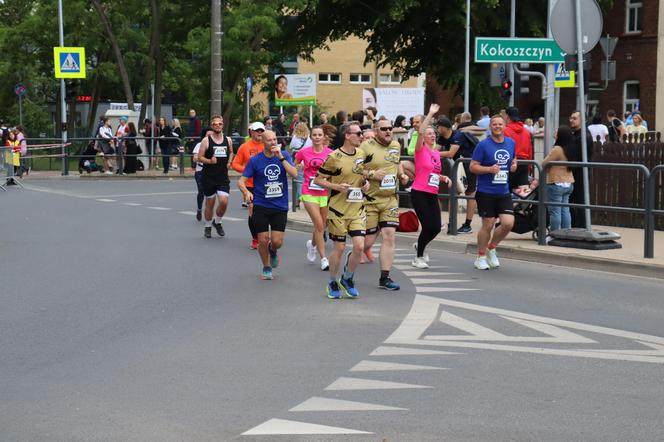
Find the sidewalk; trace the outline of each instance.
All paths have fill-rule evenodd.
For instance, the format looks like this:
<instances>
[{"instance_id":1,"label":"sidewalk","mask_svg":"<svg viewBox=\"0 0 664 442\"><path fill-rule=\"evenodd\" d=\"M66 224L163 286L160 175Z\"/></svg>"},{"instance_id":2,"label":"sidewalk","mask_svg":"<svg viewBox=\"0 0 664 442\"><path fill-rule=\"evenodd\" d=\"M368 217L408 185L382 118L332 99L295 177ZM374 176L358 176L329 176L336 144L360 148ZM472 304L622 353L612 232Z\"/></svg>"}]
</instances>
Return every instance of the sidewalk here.
<instances>
[{"instance_id":1,"label":"sidewalk","mask_svg":"<svg viewBox=\"0 0 664 442\"><path fill-rule=\"evenodd\" d=\"M499 257L571 267L664 279L664 231L655 231L654 251L655 259L647 259L643 257L644 243L644 231L640 229L598 226L593 226L594 230L612 231L620 235L621 249L599 251L538 245L530 232L522 235L511 233L499 246ZM476 215L472 223L473 233L453 236L445 233L445 228L428 247L460 253L476 254L476 234L482 222ZM289 212L288 226L294 229L311 231L311 223L307 214L303 209L296 212ZM418 233L397 233L398 242L410 245L417 240ZM447 212L443 212L443 219L446 223L449 217ZM466 216L460 212L459 218L462 223ZM469 256L469 266L472 262Z\"/></svg>"}]
</instances>

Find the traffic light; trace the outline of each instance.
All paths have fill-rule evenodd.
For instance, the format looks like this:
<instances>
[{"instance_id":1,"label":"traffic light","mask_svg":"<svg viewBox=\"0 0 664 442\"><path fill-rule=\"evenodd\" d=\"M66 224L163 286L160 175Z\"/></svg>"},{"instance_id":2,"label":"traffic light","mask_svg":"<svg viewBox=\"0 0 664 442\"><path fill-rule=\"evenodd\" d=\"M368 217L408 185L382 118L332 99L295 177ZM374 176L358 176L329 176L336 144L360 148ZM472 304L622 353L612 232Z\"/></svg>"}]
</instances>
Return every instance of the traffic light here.
<instances>
[{"instance_id":1,"label":"traffic light","mask_svg":"<svg viewBox=\"0 0 664 442\"><path fill-rule=\"evenodd\" d=\"M65 82L65 93L66 101L71 101L76 97L77 93L77 85L75 81L69 80Z\"/></svg>"},{"instance_id":2,"label":"traffic light","mask_svg":"<svg viewBox=\"0 0 664 442\"><path fill-rule=\"evenodd\" d=\"M502 93L502 97L505 99L509 99L512 95L512 82L508 79L502 81L501 85Z\"/></svg>"}]
</instances>

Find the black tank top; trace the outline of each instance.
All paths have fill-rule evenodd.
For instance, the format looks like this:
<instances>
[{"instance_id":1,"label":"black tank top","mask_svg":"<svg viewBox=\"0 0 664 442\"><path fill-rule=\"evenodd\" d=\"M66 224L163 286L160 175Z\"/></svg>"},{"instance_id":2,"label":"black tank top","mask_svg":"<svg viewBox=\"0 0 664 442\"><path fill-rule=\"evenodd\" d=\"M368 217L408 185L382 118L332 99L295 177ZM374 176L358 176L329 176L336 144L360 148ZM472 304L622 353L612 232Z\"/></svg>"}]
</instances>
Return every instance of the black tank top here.
<instances>
[{"instance_id":1,"label":"black tank top","mask_svg":"<svg viewBox=\"0 0 664 442\"><path fill-rule=\"evenodd\" d=\"M207 159L211 159L214 155L217 159L217 164L203 164L203 178L216 181L217 182L229 182L228 171L228 163L230 152L230 147L228 143L228 138L224 135L221 143L216 143L211 136L208 136L208 147L203 156Z\"/></svg>"}]
</instances>

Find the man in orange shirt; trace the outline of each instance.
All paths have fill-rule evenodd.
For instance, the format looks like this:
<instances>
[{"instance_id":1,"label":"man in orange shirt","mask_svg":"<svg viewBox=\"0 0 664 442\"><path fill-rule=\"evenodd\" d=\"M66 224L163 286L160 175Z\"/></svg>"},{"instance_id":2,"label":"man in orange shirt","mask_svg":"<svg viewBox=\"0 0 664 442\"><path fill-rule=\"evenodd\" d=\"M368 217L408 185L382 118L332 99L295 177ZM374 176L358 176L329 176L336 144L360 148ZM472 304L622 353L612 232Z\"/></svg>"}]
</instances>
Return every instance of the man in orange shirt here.
<instances>
[{"instance_id":1,"label":"man in orange shirt","mask_svg":"<svg viewBox=\"0 0 664 442\"><path fill-rule=\"evenodd\" d=\"M240 146L231 164L232 169L241 174L242 174L250 158L263 151L264 147L262 140L262 136L265 131L265 127L262 122L258 121L253 123L249 127L249 131L250 139ZM258 243L257 234L254 227L252 219L252 211L249 207L248 225L252 238L251 249L257 249ZM245 183L247 190L253 194L253 179L249 178ZM245 206L245 201L242 206Z\"/></svg>"}]
</instances>

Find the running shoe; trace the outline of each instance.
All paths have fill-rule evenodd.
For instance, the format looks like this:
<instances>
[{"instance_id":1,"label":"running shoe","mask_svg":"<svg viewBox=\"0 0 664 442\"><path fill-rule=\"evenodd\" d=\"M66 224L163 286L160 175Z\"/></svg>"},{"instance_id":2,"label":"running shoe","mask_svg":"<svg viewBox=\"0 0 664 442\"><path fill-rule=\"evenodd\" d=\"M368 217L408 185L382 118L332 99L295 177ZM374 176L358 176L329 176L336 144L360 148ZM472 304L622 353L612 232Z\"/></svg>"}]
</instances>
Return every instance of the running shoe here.
<instances>
[{"instance_id":1,"label":"running shoe","mask_svg":"<svg viewBox=\"0 0 664 442\"><path fill-rule=\"evenodd\" d=\"M352 253L352 250L346 253L343 269L344 273L347 272L348 265L350 257Z\"/></svg>"},{"instance_id":2,"label":"running shoe","mask_svg":"<svg viewBox=\"0 0 664 442\"><path fill-rule=\"evenodd\" d=\"M457 229L457 233L460 234L467 234L472 233L472 227L469 225L465 225L465 224L463 225Z\"/></svg>"},{"instance_id":3,"label":"running shoe","mask_svg":"<svg viewBox=\"0 0 664 442\"><path fill-rule=\"evenodd\" d=\"M320 265L321 271L328 271L329 269L329 262L327 258L326 257L322 257L324 258L321 258Z\"/></svg>"},{"instance_id":4,"label":"running shoe","mask_svg":"<svg viewBox=\"0 0 664 442\"><path fill-rule=\"evenodd\" d=\"M491 268L490 267L487 261L487 257L485 256L478 256L474 263L474 267L477 269L482 270L488 270Z\"/></svg>"},{"instance_id":5,"label":"running shoe","mask_svg":"<svg viewBox=\"0 0 664 442\"><path fill-rule=\"evenodd\" d=\"M258 247L258 240L256 239L252 239L252 240L249 247L251 248L249 249L256 250Z\"/></svg>"},{"instance_id":6,"label":"running shoe","mask_svg":"<svg viewBox=\"0 0 664 442\"><path fill-rule=\"evenodd\" d=\"M207 238L211 238L211 227L204 227L204 237Z\"/></svg>"},{"instance_id":7,"label":"running shoe","mask_svg":"<svg viewBox=\"0 0 664 442\"><path fill-rule=\"evenodd\" d=\"M326 293L328 298L331 299L340 299L341 297L341 291L339 285L337 281L331 281L327 284L326 289Z\"/></svg>"},{"instance_id":8,"label":"running shoe","mask_svg":"<svg viewBox=\"0 0 664 442\"><path fill-rule=\"evenodd\" d=\"M339 284L343 290L345 295L349 298L353 299L358 298L359 294L358 290L354 287L354 283L353 279L346 279L342 276L339 281Z\"/></svg>"},{"instance_id":9,"label":"running shoe","mask_svg":"<svg viewBox=\"0 0 664 442\"><path fill-rule=\"evenodd\" d=\"M398 290L400 289L400 285L392 280L389 276L384 278L380 278L378 288L391 291Z\"/></svg>"},{"instance_id":10,"label":"running shoe","mask_svg":"<svg viewBox=\"0 0 664 442\"><path fill-rule=\"evenodd\" d=\"M307 254L307 258L310 263L311 263L315 262L316 258L316 248L313 244L311 239L306 242Z\"/></svg>"},{"instance_id":11,"label":"running shoe","mask_svg":"<svg viewBox=\"0 0 664 442\"><path fill-rule=\"evenodd\" d=\"M225 234L222 223L223 222L217 223L213 221L212 225L214 226L219 236L223 237Z\"/></svg>"},{"instance_id":12,"label":"running shoe","mask_svg":"<svg viewBox=\"0 0 664 442\"><path fill-rule=\"evenodd\" d=\"M271 243L268 247L270 258L271 267L273 268L277 268L279 264L279 257L276 250L272 250L271 245Z\"/></svg>"},{"instance_id":13,"label":"running shoe","mask_svg":"<svg viewBox=\"0 0 664 442\"><path fill-rule=\"evenodd\" d=\"M496 249L488 249L487 252L487 257L488 265L492 268L496 268L500 267L500 263L498 259Z\"/></svg>"},{"instance_id":14,"label":"running shoe","mask_svg":"<svg viewBox=\"0 0 664 442\"><path fill-rule=\"evenodd\" d=\"M202 213L201 210L197 210L196 215L196 219L197 221L201 221L202 217Z\"/></svg>"},{"instance_id":15,"label":"running shoe","mask_svg":"<svg viewBox=\"0 0 664 442\"><path fill-rule=\"evenodd\" d=\"M416 268L421 269L427 269L429 268L429 264L427 264L423 257L417 257L412 260L411 265Z\"/></svg>"},{"instance_id":16,"label":"running shoe","mask_svg":"<svg viewBox=\"0 0 664 442\"><path fill-rule=\"evenodd\" d=\"M262 274L261 272L260 279L263 280L273 280L273 276L272 269L263 269Z\"/></svg>"},{"instance_id":17,"label":"running shoe","mask_svg":"<svg viewBox=\"0 0 664 442\"><path fill-rule=\"evenodd\" d=\"M429 255L426 253L424 253L422 257L423 261L428 264L429 262ZM413 243L413 248L417 254L418 249L417 245L417 241L416 243Z\"/></svg>"}]
</instances>

